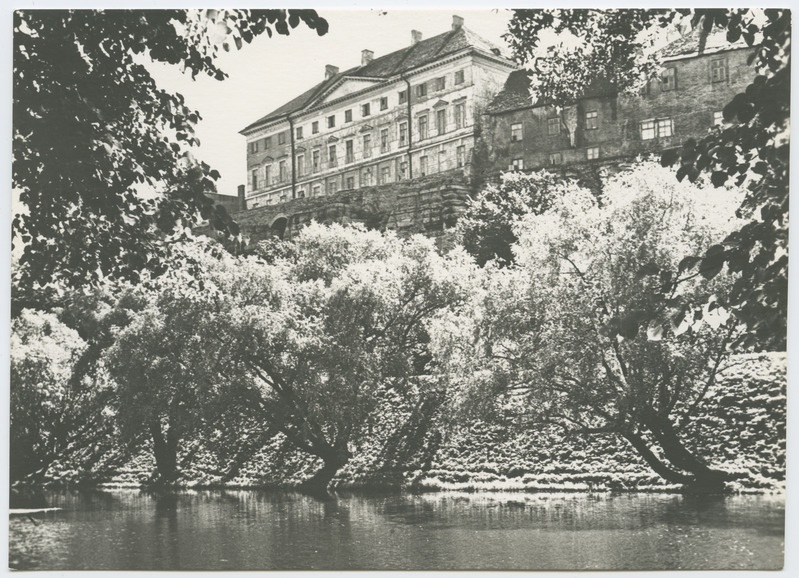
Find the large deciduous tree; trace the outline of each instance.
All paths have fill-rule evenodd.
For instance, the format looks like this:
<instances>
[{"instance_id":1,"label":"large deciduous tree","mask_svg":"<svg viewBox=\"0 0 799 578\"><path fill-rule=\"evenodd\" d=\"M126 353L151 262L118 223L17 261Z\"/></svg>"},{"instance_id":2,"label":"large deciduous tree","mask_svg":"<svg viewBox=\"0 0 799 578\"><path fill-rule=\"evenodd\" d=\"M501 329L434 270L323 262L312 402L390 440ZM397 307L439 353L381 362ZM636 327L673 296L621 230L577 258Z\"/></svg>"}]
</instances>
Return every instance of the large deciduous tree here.
<instances>
[{"instance_id":1,"label":"large deciduous tree","mask_svg":"<svg viewBox=\"0 0 799 578\"><path fill-rule=\"evenodd\" d=\"M738 212L749 220L720 240L709 253L696 256L693 270L679 272L694 275L694 270L717 271L726 265L729 271L741 273L728 297L734 313L747 323L750 331L742 338L742 344L785 348L787 309L787 262L790 90L790 9L756 10L734 9L622 10L515 10L506 36L519 63L534 67L538 96L559 106L569 105L600 76L619 90L634 93L660 71L655 43L658 33L685 25L699 29L701 43L708 34L724 33L731 46L742 41L752 49L750 60L754 66L752 83L724 108L724 118L733 124L709 132L704 138L687 140L680 149L663 154L663 165L678 165L677 178L695 181L703 171L709 174L715 187L733 183L746 186L747 192ZM566 33L570 39L541 53L541 43L545 32ZM673 283L680 283L682 278L675 269Z\"/></svg>"},{"instance_id":2,"label":"large deciduous tree","mask_svg":"<svg viewBox=\"0 0 799 578\"><path fill-rule=\"evenodd\" d=\"M312 10L150 10L21 10L14 13L13 157L13 186L21 202L12 224L14 244L22 246L19 264L24 284L38 287L56 280L80 286L109 276L137 280L140 271L157 257L160 251L153 229L170 233L177 223L187 227L198 214L220 229L236 234L236 226L220 206L214 206L203 193L213 190L218 173L206 165L191 161L190 148L199 144L193 133L201 115L187 106L182 95L160 90L144 64L146 58L175 65L194 77L202 73L221 80L227 76L214 61L220 50L239 48L264 32L283 34L302 23L324 35L328 23Z\"/></svg>"},{"instance_id":3,"label":"large deciduous tree","mask_svg":"<svg viewBox=\"0 0 799 578\"><path fill-rule=\"evenodd\" d=\"M492 407L497 398L504 402L501 410L538 424L555 424L576 435L608 434L623 437L657 473L668 481L706 490L719 490L727 476L688 448L702 445L702 439L686 443L682 430L705 400L739 327L716 299L723 300L733 282L725 273L709 281L700 275L673 287L671 277L686 252L704 251L732 219L737 201L731 190L720 204L692 202L691 197L710 193L668 179L671 171L651 165L631 173L622 174L605 185L602 208L588 191L557 200L546 214L526 216L517 226L516 267L484 271L484 287L471 306L432 333L444 372L452 376L463 407ZM671 289L667 300L657 297L665 284Z\"/></svg>"},{"instance_id":4,"label":"large deciduous tree","mask_svg":"<svg viewBox=\"0 0 799 578\"><path fill-rule=\"evenodd\" d=\"M439 256L431 240L420 238L405 241L391 235L338 226L312 225L303 230L290 251L274 253L268 263L256 257L235 257L210 245L199 251L196 245L182 251L188 258L136 291L153 293L142 310L130 312L132 321L120 330L106 362L118 385L118 417L132 431L147 429L151 434L161 477L173 482L179 474L176 464L182 438L216 427L230 427L230 413L238 411L250 424L260 422L262 431L283 434L294 447L322 459L322 467L306 484L309 490L322 490L367 437L385 388L407 395L423 395L428 358L426 325L437 313L461 300L469 282L470 261L461 251L450 257Z\"/></svg>"}]
</instances>

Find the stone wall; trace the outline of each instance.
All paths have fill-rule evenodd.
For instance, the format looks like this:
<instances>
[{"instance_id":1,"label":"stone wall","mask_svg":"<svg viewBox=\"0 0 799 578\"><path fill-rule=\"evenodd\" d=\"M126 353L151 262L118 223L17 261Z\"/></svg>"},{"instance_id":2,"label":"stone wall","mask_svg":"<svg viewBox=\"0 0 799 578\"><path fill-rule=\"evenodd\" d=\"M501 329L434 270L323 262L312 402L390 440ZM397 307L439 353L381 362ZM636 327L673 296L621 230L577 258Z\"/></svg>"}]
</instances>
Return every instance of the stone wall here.
<instances>
[{"instance_id":1,"label":"stone wall","mask_svg":"<svg viewBox=\"0 0 799 578\"><path fill-rule=\"evenodd\" d=\"M382 185L338 192L327 196L293 199L276 205L264 206L233 214L241 227L242 233L248 244L276 235L288 239L313 220L323 223L341 222L346 223L359 222L372 229L396 231L402 235L421 233L444 241L445 231L452 228L465 209L471 191L468 179L461 170L453 170L421 178Z\"/></svg>"}]
</instances>

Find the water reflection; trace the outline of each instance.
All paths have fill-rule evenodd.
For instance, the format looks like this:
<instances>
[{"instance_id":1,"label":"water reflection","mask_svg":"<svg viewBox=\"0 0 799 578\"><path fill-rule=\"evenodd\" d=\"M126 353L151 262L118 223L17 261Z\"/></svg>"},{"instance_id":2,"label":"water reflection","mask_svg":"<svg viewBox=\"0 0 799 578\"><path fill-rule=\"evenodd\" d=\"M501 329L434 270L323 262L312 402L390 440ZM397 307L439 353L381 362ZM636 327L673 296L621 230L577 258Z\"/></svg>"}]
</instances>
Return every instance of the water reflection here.
<instances>
[{"instance_id":1,"label":"water reflection","mask_svg":"<svg viewBox=\"0 0 799 578\"><path fill-rule=\"evenodd\" d=\"M120 492L48 492L12 498L12 508L26 501L63 510L40 516L38 526L23 517L10 518L10 565L22 569L575 569L646 569L779 568L782 563L784 504L783 499L750 496L703 498L666 495L465 494L342 494L329 501L292 493L247 491L197 491L172 493Z\"/></svg>"}]
</instances>

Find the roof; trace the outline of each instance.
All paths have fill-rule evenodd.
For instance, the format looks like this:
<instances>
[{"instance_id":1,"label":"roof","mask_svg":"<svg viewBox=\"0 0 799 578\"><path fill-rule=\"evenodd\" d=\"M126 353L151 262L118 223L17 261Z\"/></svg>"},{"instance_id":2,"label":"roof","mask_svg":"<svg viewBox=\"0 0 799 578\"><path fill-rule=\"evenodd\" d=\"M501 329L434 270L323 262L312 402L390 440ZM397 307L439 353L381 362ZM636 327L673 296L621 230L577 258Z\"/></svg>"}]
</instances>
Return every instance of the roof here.
<instances>
[{"instance_id":1,"label":"roof","mask_svg":"<svg viewBox=\"0 0 799 578\"><path fill-rule=\"evenodd\" d=\"M500 48L464 27L455 29L421 41L404 48L375 59L363 66L355 67L335 75L327 79L244 128L241 132L244 133L265 123L285 116L308 107L321 95L344 78L389 78L435 61L447 55L470 49L489 54L501 54Z\"/></svg>"},{"instance_id":2,"label":"roof","mask_svg":"<svg viewBox=\"0 0 799 578\"><path fill-rule=\"evenodd\" d=\"M706 34L701 26L697 26L660 50L660 56L665 59L694 56L747 47L745 41L740 38L735 42L731 43L727 40L725 29L716 28Z\"/></svg>"}]
</instances>

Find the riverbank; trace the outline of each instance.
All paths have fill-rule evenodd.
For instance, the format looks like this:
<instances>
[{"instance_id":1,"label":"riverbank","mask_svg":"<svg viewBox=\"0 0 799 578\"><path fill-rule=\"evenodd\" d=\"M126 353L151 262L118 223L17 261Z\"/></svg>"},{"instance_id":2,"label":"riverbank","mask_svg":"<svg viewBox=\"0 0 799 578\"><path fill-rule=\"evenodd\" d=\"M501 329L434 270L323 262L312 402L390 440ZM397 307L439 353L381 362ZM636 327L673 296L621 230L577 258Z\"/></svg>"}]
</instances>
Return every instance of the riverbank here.
<instances>
[{"instance_id":1,"label":"riverbank","mask_svg":"<svg viewBox=\"0 0 799 578\"><path fill-rule=\"evenodd\" d=\"M338 472L331 485L341 489L390 487L426 491L621 492L679 492L680 486L669 484L656 475L625 442L614 436L568 437L554 428L521 430L513 424L498 425L480 422L455 430L439 427L436 415L416 417L416 421L429 421L425 427L416 427L410 445L398 446L396 433L412 421L410 409L398 399L387 399L380 430L375 430L368 443L356 449L350 462ZM782 493L785 488L785 354L754 354L739 357L721 373L720 378L708 393L709 401L681 432L686 444L711 466L729 472L731 480L726 486L731 493ZM322 466L320 461L291 447L279 434L231 470L230 461L204 447L199 439L187 445L178 486L188 488L296 488ZM57 487L87 484L107 488L139 488L147 485L156 466L148 447L144 446L130 459L103 475L88 476L67 459L53 466L42 481L44 486Z\"/></svg>"}]
</instances>

